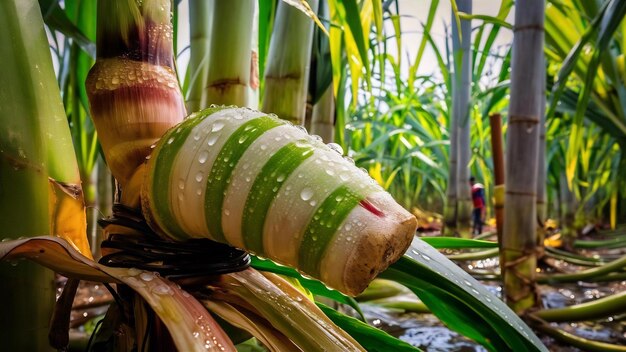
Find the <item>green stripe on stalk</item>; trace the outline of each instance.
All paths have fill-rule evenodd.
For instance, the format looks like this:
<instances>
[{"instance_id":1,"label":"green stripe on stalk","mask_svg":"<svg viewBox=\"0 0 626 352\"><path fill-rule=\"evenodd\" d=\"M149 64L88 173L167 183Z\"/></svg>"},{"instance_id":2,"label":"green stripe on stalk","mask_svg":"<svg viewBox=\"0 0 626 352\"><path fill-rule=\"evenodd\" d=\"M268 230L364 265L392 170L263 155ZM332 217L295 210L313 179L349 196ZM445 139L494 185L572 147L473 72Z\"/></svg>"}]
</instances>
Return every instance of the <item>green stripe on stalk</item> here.
<instances>
[{"instance_id":1,"label":"green stripe on stalk","mask_svg":"<svg viewBox=\"0 0 626 352\"><path fill-rule=\"evenodd\" d=\"M263 241L263 230L267 214L271 204L283 183L294 171L304 161L314 154L314 147L309 145L300 146L295 143L290 143L281 148L270 158L256 178L248 195L245 203L242 224L242 231L244 238L246 248L259 254L264 254Z\"/></svg>"},{"instance_id":2,"label":"green stripe on stalk","mask_svg":"<svg viewBox=\"0 0 626 352\"><path fill-rule=\"evenodd\" d=\"M221 222L222 218L222 212L225 194L234 168L244 153L255 140L267 131L285 123L277 119L267 116L263 116L247 122L240 126L228 139L222 148L215 161L207 180L207 186L205 194L205 210L206 222L212 239L221 242L227 242L225 238Z\"/></svg>"},{"instance_id":3,"label":"green stripe on stalk","mask_svg":"<svg viewBox=\"0 0 626 352\"><path fill-rule=\"evenodd\" d=\"M324 201L316 211L312 219L309 223L306 229L300 246L299 257L299 269L314 277L319 277L321 264L321 260L327 248L329 243L336 233L342 223L348 215L359 203L364 197L351 189L346 185L342 185L330 194Z\"/></svg>"},{"instance_id":4,"label":"green stripe on stalk","mask_svg":"<svg viewBox=\"0 0 626 352\"><path fill-rule=\"evenodd\" d=\"M157 218L156 220L163 231L168 235L176 239L182 240L189 237L180 226L172 213L172 204L170 194L170 184L173 171L173 165L180 150L194 128L207 117L223 109L223 107L204 109L193 117L187 119L177 127L170 129L161 139L154 153L156 157L154 169L152 173L152 200L153 212Z\"/></svg>"}]
</instances>

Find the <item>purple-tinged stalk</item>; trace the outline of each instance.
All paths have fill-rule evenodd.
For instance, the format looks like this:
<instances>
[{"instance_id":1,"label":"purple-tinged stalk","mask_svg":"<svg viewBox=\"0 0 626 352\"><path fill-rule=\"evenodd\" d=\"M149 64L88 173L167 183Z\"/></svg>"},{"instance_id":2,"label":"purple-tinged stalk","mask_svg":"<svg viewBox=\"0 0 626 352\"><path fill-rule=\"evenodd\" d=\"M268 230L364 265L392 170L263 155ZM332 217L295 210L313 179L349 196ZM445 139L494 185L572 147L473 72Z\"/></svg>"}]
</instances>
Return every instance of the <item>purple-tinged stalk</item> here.
<instances>
[{"instance_id":1,"label":"purple-tinged stalk","mask_svg":"<svg viewBox=\"0 0 626 352\"><path fill-rule=\"evenodd\" d=\"M171 7L170 0L146 0L139 2L132 0L121 0L116 2L100 1L98 7L97 60L90 72L86 82L91 112L109 168L121 187L123 204L135 207L139 205L139 190L143 178L142 165L151 150L151 146L170 128L183 120L186 112L176 75L172 44Z\"/></svg>"}]
</instances>

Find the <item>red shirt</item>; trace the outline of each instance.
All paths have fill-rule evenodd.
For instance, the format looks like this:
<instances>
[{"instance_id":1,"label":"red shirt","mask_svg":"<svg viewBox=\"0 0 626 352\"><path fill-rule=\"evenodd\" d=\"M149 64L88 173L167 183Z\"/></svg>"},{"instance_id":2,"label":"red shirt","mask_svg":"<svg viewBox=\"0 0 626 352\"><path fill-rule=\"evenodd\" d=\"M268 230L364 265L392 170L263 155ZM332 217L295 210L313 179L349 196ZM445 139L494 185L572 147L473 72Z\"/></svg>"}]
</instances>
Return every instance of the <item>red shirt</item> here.
<instances>
[{"instance_id":1,"label":"red shirt","mask_svg":"<svg viewBox=\"0 0 626 352\"><path fill-rule=\"evenodd\" d=\"M471 188L472 194L473 207L477 209L481 209L485 206L484 191L484 187L483 185L479 183L475 183Z\"/></svg>"}]
</instances>

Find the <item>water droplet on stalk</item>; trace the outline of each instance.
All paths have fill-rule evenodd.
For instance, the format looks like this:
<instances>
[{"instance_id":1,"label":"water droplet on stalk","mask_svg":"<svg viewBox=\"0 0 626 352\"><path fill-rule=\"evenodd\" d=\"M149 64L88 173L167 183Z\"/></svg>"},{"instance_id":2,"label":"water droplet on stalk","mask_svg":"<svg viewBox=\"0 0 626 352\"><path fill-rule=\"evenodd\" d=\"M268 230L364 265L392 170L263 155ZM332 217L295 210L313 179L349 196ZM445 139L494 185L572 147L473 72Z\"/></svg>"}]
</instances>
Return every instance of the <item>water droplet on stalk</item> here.
<instances>
[{"instance_id":1,"label":"water droplet on stalk","mask_svg":"<svg viewBox=\"0 0 626 352\"><path fill-rule=\"evenodd\" d=\"M205 151L201 151L198 157L198 160L200 164L204 164L207 161L209 153L207 152L209 151L203 150Z\"/></svg>"},{"instance_id":2,"label":"water droplet on stalk","mask_svg":"<svg viewBox=\"0 0 626 352\"><path fill-rule=\"evenodd\" d=\"M307 187L306 187L301 191L300 196L302 200L306 201L310 200L313 196L314 193L312 189Z\"/></svg>"},{"instance_id":3,"label":"water droplet on stalk","mask_svg":"<svg viewBox=\"0 0 626 352\"><path fill-rule=\"evenodd\" d=\"M223 129L224 125L225 124L221 121L216 121L213 125L211 131L213 132L217 132Z\"/></svg>"},{"instance_id":4,"label":"water droplet on stalk","mask_svg":"<svg viewBox=\"0 0 626 352\"><path fill-rule=\"evenodd\" d=\"M328 143L327 146L332 150L336 152L341 155L343 155L343 149L339 144L335 143Z\"/></svg>"}]
</instances>

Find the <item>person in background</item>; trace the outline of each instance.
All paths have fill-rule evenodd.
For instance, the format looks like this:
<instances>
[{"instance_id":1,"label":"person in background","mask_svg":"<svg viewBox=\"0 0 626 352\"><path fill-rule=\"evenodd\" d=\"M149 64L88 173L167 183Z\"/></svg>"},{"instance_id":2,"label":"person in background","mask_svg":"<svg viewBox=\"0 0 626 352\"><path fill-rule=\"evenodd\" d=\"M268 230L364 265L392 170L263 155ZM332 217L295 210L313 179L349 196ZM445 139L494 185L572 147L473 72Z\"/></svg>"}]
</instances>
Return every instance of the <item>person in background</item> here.
<instances>
[{"instance_id":1,"label":"person in background","mask_svg":"<svg viewBox=\"0 0 626 352\"><path fill-rule=\"evenodd\" d=\"M472 235L478 235L482 233L482 229L483 221L485 214L485 202L484 187L482 184L475 182L475 178L472 176L469 180L470 182L472 195L473 207L472 219L473 221L473 226Z\"/></svg>"}]
</instances>

